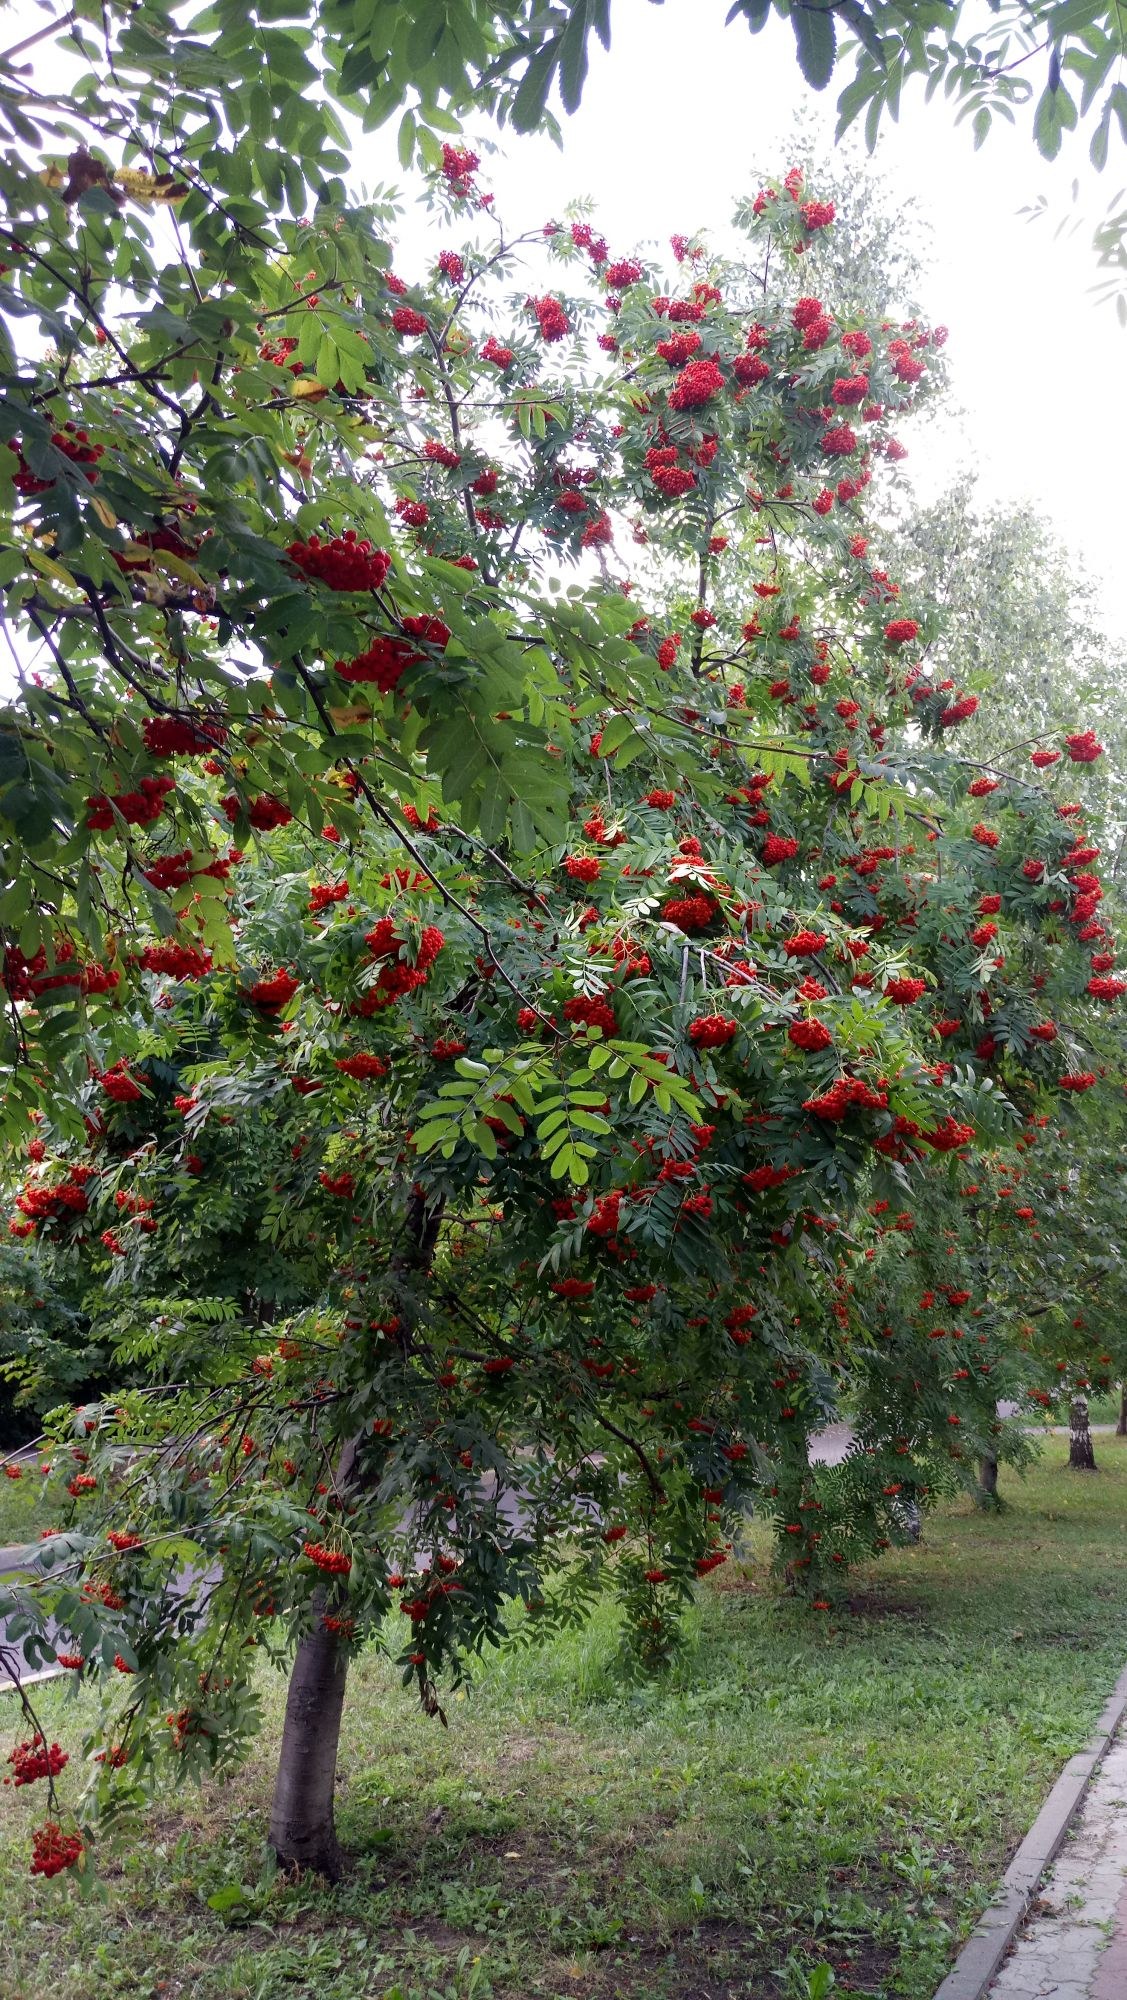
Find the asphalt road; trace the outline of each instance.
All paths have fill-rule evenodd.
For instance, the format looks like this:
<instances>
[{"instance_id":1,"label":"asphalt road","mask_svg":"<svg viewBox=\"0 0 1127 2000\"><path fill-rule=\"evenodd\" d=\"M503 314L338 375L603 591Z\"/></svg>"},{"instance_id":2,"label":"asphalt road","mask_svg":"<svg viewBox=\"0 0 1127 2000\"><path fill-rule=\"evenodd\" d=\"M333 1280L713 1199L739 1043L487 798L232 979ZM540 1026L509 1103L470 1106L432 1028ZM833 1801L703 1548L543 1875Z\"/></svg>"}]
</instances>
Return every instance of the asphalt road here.
<instances>
[{"instance_id":1,"label":"asphalt road","mask_svg":"<svg viewBox=\"0 0 1127 2000\"><path fill-rule=\"evenodd\" d=\"M0 1693L13 1687L11 1676L13 1663L21 1681L27 1683L54 1677L65 1671L55 1666L33 1667L28 1663L23 1640L10 1640L5 1621L0 1620ZM32 1543L0 1546L0 1586L14 1573L35 1568L40 1544ZM48 1630L53 1637L54 1628L49 1626Z\"/></svg>"}]
</instances>

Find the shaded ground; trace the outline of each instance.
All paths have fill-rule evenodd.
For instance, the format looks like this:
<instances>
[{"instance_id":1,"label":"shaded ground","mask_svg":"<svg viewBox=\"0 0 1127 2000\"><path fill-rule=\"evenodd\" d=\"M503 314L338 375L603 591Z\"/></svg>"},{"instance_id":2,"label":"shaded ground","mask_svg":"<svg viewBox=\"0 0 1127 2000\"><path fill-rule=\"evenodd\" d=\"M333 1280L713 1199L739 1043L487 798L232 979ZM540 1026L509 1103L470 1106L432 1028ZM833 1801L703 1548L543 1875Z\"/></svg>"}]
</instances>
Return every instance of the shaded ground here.
<instances>
[{"instance_id":1,"label":"shaded ground","mask_svg":"<svg viewBox=\"0 0 1127 2000\"><path fill-rule=\"evenodd\" d=\"M268 1727L259 1755L232 1780L164 1797L117 1855L102 1853L105 1900L26 1878L28 1829L44 1815L34 1787L0 1799L0 2000L388 2000L801 2000L804 1973L829 1962L839 1994L927 2000L1060 1765L1086 1736L1127 1651L1127 1451L1109 1440L1098 1477L1068 1473L1058 1441L1024 1487L1008 1480L1009 1509L996 1517L956 1507L928 1524L925 1543L857 1576L853 1611L819 1619L776 1597L758 1541L702 1595L685 1655L662 1684L634 1687L620 1680L611 1615L548 1651L511 1651L485 1665L476 1688L450 1701L448 1733L419 1715L374 1652L356 1667L341 1764L340 1824L354 1858L345 1884L280 1881L266 1863L261 1837L284 1687L264 1677ZM51 1683L42 1693L46 1726L80 1758L82 1693Z\"/></svg>"}]
</instances>

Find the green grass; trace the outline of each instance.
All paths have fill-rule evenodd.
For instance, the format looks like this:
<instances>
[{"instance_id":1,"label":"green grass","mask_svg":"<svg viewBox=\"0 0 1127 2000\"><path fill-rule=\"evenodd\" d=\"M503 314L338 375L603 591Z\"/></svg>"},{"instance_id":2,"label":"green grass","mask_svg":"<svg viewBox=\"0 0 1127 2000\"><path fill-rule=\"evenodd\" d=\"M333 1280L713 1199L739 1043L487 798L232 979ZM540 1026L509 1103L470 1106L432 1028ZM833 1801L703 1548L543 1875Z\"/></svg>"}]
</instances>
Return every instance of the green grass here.
<instances>
[{"instance_id":1,"label":"green grass","mask_svg":"<svg viewBox=\"0 0 1127 2000\"><path fill-rule=\"evenodd\" d=\"M449 1704L450 1730L422 1718L374 1651L356 1665L341 1760L339 1826L353 1858L341 1887L274 1877L264 1860L264 1819L284 1688L271 1678L261 1751L233 1783L162 1797L128 1845L102 1856L103 1896L82 1898L68 1878L44 1888L26 1878L28 1828L43 1814L33 1791L5 1794L0 1813L0 1990L3 2000L97 2000L112 1994L185 2000L612 2000L802 2000L805 1973L824 1960L836 1970L835 1992L928 2000L1065 1758L1084 1741L1127 1653L1127 1446L1099 1439L1100 1475L1069 1474L1059 1438L998 1516L953 1506L931 1521L922 1548L894 1555L857 1580L854 1612L818 1619L779 1599L757 1557L702 1596L686 1656L662 1684L629 1689L614 1676L616 1635L610 1614L550 1652L511 1652L486 1664L473 1691ZM65 1742L77 1736L73 1696L54 1683L43 1691L46 1724ZM235 1884L244 1891L224 1917L207 1900Z\"/></svg>"},{"instance_id":2,"label":"green grass","mask_svg":"<svg viewBox=\"0 0 1127 2000\"><path fill-rule=\"evenodd\" d=\"M1115 1425L1118 1421L1120 1409L1120 1398L1118 1392L1104 1395L1096 1394L1089 1396L1089 1420L1091 1424L1108 1424ZM1062 1422L1067 1422L1067 1410L1062 1402Z\"/></svg>"},{"instance_id":3,"label":"green grass","mask_svg":"<svg viewBox=\"0 0 1127 2000\"><path fill-rule=\"evenodd\" d=\"M19 1480L13 1481L0 1474L0 1547L35 1539L41 1527L51 1524L51 1512L43 1498L44 1482L33 1467L25 1471Z\"/></svg>"}]
</instances>

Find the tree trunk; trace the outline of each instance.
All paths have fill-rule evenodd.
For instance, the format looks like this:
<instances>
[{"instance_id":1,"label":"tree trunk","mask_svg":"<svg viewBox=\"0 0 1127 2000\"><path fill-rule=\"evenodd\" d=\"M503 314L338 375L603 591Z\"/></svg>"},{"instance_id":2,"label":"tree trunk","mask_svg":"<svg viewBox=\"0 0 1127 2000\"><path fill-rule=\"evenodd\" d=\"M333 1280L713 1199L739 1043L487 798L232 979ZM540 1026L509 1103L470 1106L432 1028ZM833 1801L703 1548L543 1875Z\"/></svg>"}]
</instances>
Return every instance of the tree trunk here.
<instances>
[{"instance_id":1,"label":"tree trunk","mask_svg":"<svg viewBox=\"0 0 1127 2000\"><path fill-rule=\"evenodd\" d=\"M1127 1436L1127 1382L1120 1384L1121 1391L1119 1416L1116 1427L1116 1436Z\"/></svg>"},{"instance_id":2,"label":"tree trunk","mask_svg":"<svg viewBox=\"0 0 1127 2000\"><path fill-rule=\"evenodd\" d=\"M289 1682L283 1735L271 1812L269 1838L281 1864L301 1866L337 1880L344 1866L334 1823L334 1789L348 1667L348 1649L321 1622L322 1613L347 1614L348 1588L343 1579L328 1590L315 1592L312 1608L316 1626L299 1642ZM406 1354L417 1311L417 1285L430 1266L441 1220L442 1205L428 1211L421 1193L411 1193L404 1232L406 1249L392 1261L391 1269L397 1285L402 1325L399 1338ZM364 1474L356 1463L369 1433L361 1432L344 1444L334 1475L334 1496L341 1500Z\"/></svg>"},{"instance_id":3,"label":"tree trunk","mask_svg":"<svg viewBox=\"0 0 1127 2000\"><path fill-rule=\"evenodd\" d=\"M341 1873L342 1859L334 1824L334 1794L338 1746L343 1712L349 1655L334 1635L319 1626L300 1641L290 1676L283 1735L271 1813L269 1839L281 1863L311 1869L335 1881Z\"/></svg>"},{"instance_id":4,"label":"tree trunk","mask_svg":"<svg viewBox=\"0 0 1127 2000\"><path fill-rule=\"evenodd\" d=\"M310 1869L336 1881L342 1872L342 1857L335 1830L334 1799L338 1747L343 1714L349 1655L346 1647L320 1622L326 1609L341 1614L347 1611L347 1584L341 1579L330 1588L316 1590L311 1607L316 1623L298 1645L290 1675L282 1741L271 1811L269 1838L280 1863ZM345 1443L333 1481L338 1495L352 1481L363 1433Z\"/></svg>"},{"instance_id":5,"label":"tree trunk","mask_svg":"<svg viewBox=\"0 0 1127 2000\"><path fill-rule=\"evenodd\" d=\"M1070 1406L1070 1445L1069 1464L1072 1469L1097 1470L1089 1423L1089 1408L1087 1398L1081 1395L1077 1395L1072 1398Z\"/></svg>"},{"instance_id":6,"label":"tree trunk","mask_svg":"<svg viewBox=\"0 0 1127 2000\"><path fill-rule=\"evenodd\" d=\"M999 1465L997 1457L992 1454L987 1454L980 1461L979 1466L977 1499L981 1506L999 1506L998 1491Z\"/></svg>"}]
</instances>

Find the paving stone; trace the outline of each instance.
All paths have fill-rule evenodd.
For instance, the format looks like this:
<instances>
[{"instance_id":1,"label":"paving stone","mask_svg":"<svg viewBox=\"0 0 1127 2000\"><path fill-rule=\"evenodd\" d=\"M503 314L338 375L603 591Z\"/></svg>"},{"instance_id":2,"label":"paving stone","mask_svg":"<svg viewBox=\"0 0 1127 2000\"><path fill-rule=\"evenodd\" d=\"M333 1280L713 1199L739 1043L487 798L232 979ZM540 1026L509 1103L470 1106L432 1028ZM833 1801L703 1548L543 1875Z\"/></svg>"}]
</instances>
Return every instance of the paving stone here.
<instances>
[{"instance_id":1,"label":"paving stone","mask_svg":"<svg viewBox=\"0 0 1127 2000\"><path fill-rule=\"evenodd\" d=\"M1044 1884L1038 1909L1016 1941L1011 1954L989 1989L990 2000L1127 2000L1127 1739L1122 1734L1096 1775L1075 1826Z\"/></svg>"},{"instance_id":2,"label":"paving stone","mask_svg":"<svg viewBox=\"0 0 1127 2000\"><path fill-rule=\"evenodd\" d=\"M1124 1886L1113 1917L1113 1933L1099 1956L1090 1990L1091 2000L1123 2000L1127 1992L1127 1885Z\"/></svg>"},{"instance_id":3,"label":"paving stone","mask_svg":"<svg viewBox=\"0 0 1127 2000\"><path fill-rule=\"evenodd\" d=\"M1090 1984L1087 1980L1075 1981L1063 1979L1055 1983L1050 1982L1043 1986L1036 2000L1091 2000Z\"/></svg>"}]
</instances>

